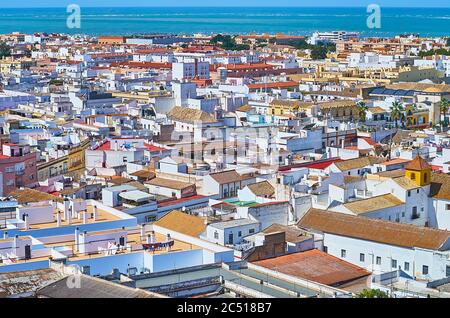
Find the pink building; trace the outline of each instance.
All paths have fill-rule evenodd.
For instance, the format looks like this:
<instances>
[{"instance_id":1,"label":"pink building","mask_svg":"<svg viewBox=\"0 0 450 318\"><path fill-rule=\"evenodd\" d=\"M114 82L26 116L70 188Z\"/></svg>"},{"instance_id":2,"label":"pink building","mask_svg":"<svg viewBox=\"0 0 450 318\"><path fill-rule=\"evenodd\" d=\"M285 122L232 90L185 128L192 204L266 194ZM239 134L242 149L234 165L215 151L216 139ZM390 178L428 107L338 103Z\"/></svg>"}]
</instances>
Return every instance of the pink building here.
<instances>
[{"instance_id":1,"label":"pink building","mask_svg":"<svg viewBox=\"0 0 450 318\"><path fill-rule=\"evenodd\" d=\"M0 157L0 196L6 196L13 191L21 187L32 187L37 184L37 168L36 164L37 160L37 152L31 152L29 145L22 145L7 143L2 145Z\"/></svg>"}]
</instances>

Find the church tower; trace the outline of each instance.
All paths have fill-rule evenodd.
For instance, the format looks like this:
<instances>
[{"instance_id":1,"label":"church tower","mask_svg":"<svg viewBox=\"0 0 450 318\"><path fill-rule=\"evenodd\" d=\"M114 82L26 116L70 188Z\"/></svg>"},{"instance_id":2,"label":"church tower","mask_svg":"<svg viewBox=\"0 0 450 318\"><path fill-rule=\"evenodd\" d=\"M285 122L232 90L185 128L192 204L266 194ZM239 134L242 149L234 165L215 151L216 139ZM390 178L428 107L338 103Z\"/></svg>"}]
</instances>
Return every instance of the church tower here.
<instances>
[{"instance_id":1,"label":"church tower","mask_svg":"<svg viewBox=\"0 0 450 318\"><path fill-rule=\"evenodd\" d=\"M431 180L431 168L429 164L422 158L418 154L405 168L405 176L419 186L426 186L430 184Z\"/></svg>"}]
</instances>

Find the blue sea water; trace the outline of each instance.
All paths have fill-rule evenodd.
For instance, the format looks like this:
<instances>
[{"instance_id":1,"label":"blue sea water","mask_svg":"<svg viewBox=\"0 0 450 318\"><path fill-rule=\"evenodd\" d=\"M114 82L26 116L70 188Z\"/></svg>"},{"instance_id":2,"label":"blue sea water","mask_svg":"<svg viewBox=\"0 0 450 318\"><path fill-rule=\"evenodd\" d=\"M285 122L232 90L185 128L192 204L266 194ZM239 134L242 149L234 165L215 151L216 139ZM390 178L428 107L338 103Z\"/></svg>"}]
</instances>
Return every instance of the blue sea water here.
<instances>
[{"instance_id":1,"label":"blue sea water","mask_svg":"<svg viewBox=\"0 0 450 318\"><path fill-rule=\"evenodd\" d=\"M297 7L293 8L269 7L256 8L252 7L186 7L106 8L85 8L81 7L81 29L69 29L65 23L69 15L64 8L44 8L12 9L0 8L0 33L7 33L15 31L28 33L39 32L102 34L168 33L190 34L197 33L216 33L220 32L234 34L238 33L263 32L272 33L283 32L289 34L306 35L316 31L344 30L361 32L361 36L390 36L406 33L417 33L423 36L437 36L450 35L450 8L381 8L381 29L368 29L366 22L368 15L365 8L305 8Z\"/></svg>"}]
</instances>

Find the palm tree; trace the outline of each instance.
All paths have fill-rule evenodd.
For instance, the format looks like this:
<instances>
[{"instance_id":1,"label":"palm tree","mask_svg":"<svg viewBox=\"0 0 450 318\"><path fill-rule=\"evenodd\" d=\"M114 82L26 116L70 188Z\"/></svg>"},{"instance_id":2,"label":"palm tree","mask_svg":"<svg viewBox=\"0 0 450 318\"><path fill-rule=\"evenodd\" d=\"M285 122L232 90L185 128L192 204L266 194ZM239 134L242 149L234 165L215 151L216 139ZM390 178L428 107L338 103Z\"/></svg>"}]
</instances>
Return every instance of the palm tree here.
<instances>
[{"instance_id":1,"label":"palm tree","mask_svg":"<svg viewBox=\"0 0 450 318\"><path fill-rule=\"evenodd\" d=\"M391 114L391 119L395 120L395 126L397 129L398 125L398 121L401 117L404 109L403 105L400 102L396 101L394 103L393 101L391 108L390 106Z\"/></svg>"},{"instance_id":2,"label":"palm tree","mask_svg":"<svg viewBox=\"0 0 450 318\"><path fill-rule=\"evenodd\" d=\"M358 113L360 121L365 122L366 120L366 114L368 110L368 106L362 101L360 101L357 103Z\"/></svg>"},{"instance_id":3,"label":"palm tree","mask_svg":"<svg viewBox=\"0 0 450 318\"><path fill-rule=\"evenodd\" d=\"M445 98L441 98L443 99L440 102L440 111L444 116L444 125L446 126L448 125L447 120L447 113L449 109L450 105L450 101Z\"/></svg>"}]
</instances>

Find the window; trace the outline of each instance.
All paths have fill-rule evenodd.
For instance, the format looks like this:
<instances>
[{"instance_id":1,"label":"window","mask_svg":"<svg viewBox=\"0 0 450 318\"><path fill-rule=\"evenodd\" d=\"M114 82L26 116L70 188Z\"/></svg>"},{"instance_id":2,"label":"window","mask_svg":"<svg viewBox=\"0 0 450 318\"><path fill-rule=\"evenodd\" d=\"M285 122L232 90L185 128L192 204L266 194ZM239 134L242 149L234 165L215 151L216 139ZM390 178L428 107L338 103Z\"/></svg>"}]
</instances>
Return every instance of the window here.
<instances>
[{"instance_id":1,"label":"window","mask_svg":"<svg viewBox=\"0 0 450 318\"><path fill-rule=\"evenodd\" d=\"M238 233L238 237L241 237L242 236L242 232L240 230Z\"/></svg>"},{"instance_id":2,"label":"window","mask_svg":"<svg viewBox=\"0 0 450 318\"><path fill-rule=\"evenodd\" d=\"M448 264L446 267L446 277L450 277L450 267Z\"/></svg>"},{"instance_id":3,"label":"window","mask_svg":"<svg viewBox=\"0 0 450 318\"><path fill-rule=\"evenodd\" d=\"M5 170L6 173L11 173L15 171L14 167L6 167Z\"/></svg>"},{"instance_id":4,"label":"window","mask_svg":"<svg viewBox=\"0 0 450 318\"><path fill-rule=\"evenodd\" d=\"M219 234L216 230L214 233L214 239L219 239Z\"/></svg>"},{"instance_id":5,"label":"window","mask_svg":"<svg viewBox=\"0 0 450 318\"><path fill-rule=\"evenodd\" d=\"M381 265L381 257L377 256L376 259L376 265Z\"/></svg>"},{"instance_id":6,"label":"window","mask_svg":"<svg viewBox=\"0 0 450 318\"><path fill-rule=\"evenodd\" d=\"M424 265L423 264L422 270L422 274L424 275L428 275L429 270L428 266Z\"/></svg>"},{"instance_id":7,"label":"window","mask_svg":"<svg viewBox=\"0 0 450 318\"><path fill-rule=\"evenodd\" d=\"M13 186L14 184L14 180L7 180L6 185L9 186Z\"/></svg>"},{"instance_id":8,"label":"window","mask_svg":"<svg viewBox=\"0 0 450 318\"><path fill-rule=\"evenodd\" d=\"M424 184L425 183L427 182L427 177L428 177L426 173L425 173L423 177Z\"/></svg>"},{"instance_id":9,"label":"window","mask_svg":"<svg viewBox=\"0 0 450 318\"><path fill-rule=\"evenodd\" d=\"M405 271L409 271L409 262L405 262L404 265L404 269Z\"/></svg>"},{"instance_id":10,"label":"window","mask_svg":"<svg viewBox=\"0 0 450 318\"><path fill-rule=\"evenodd\" d=\"M391 267L393 268L397 268L397 260L393 259L391 261Z\"/></svg>"},{"instance_id":11,"label":"window","mask_svg":"<svg viewBox=\"0 0 450 318\"><path fill-rule=\"evenodd\" d=\"M255 229L249 229L249 234L253 234L255 231Z\"/></svg>"},{"instance_id":12,"label":"window","mask_svg":"<svg viewBox=\"0 0 450 318\"><path fill-rule=\"evenodd\" d=\"M323 250L326 254L328 251L328 247L327 246L323 246Z\"/></svg>"},{"instance_id":13,"label":"window","mask_svg":"<svg viewBox=\"0 0 450 318\"><path fill-rule=\"evenodd\" d=\"M411 191L409 189L408 191L408 197L412 196L411 195Z\"/></svg>"},{"instance_id":14,"label":"window","mask_svg":"<svg viewBox=\"0 0 450 318\"><path fill-rule=\"evenodd\" d=\"M341 252L341 257L344 258L346 257L346 250L342 249Z\"/></svg>"},{"instance_id":15,"label":"window","mask_svg":"<svg viewBox=\"0 0 450 318\"><path fill-rule=\"evenodd\" d=\"M416 193L419 194L419 190L418 188Z\"/></svg>"},{"instance_id":16,"label":"window","mask_svg":"<svg viewBox=\"0 0 450 318\"><path fill-rule=\"evenodd\" d=\"M416 178L415 173L411 173L411 180L415 180Z\"/></svg>"},{"instance_id":17,"label":"window","mask_svg":"<svg viewBox=\"0 0 450 318\"><path fill-rule=\"evenodd\" d=\"M364 262L365 260L365 254L364 253L360 253L360 262Z\"/></svg>"},{"instance_id":18,"label":"window","mask_svg":"<svg viewBox=\"0 0 450 318\"><path fill-rule=\"evenodd\" d=\"M412 219L416 219L420 217L420 216L417 211L417 206L414 206L412 209Z\"/></svg>"},{"instance_id":19,"label":"window","mask_svg":"<svg viewBox=\"0 0 450 318\"><path fill-rule=\"evenodd\" d=\"M446 210L450 210L450 204L446 204Z\"/></svg>"}]
</instances>

